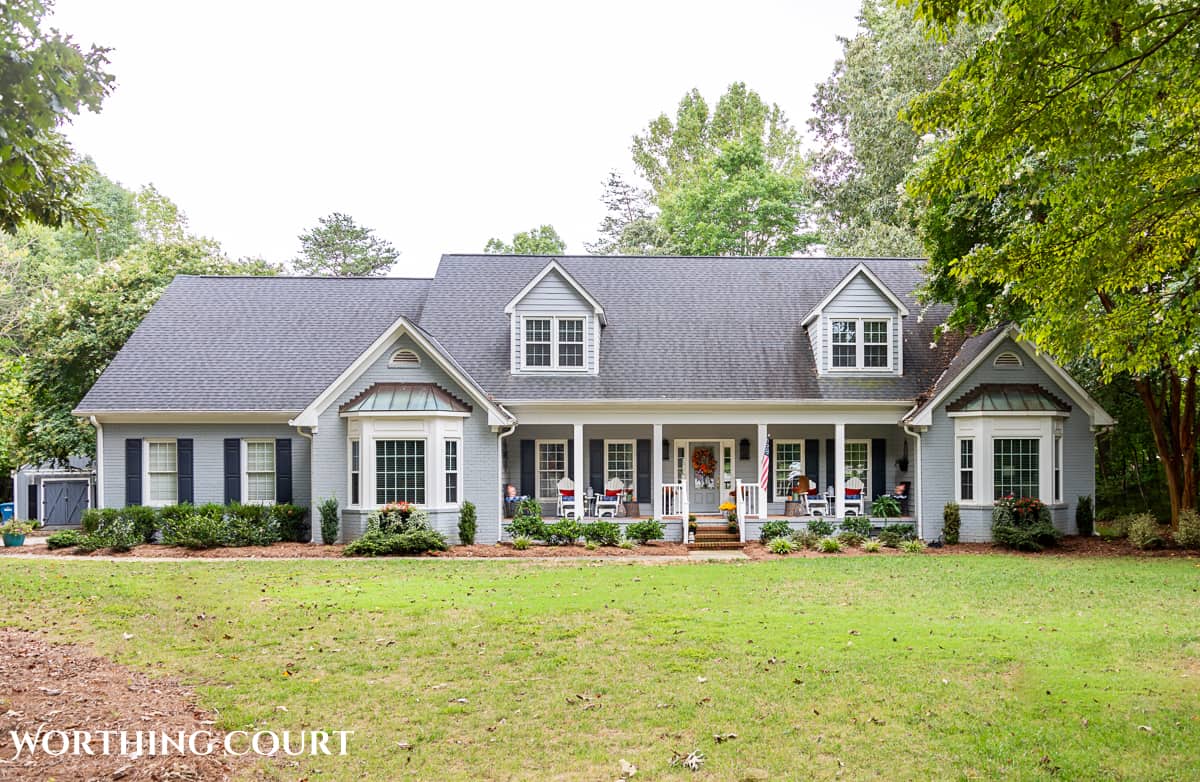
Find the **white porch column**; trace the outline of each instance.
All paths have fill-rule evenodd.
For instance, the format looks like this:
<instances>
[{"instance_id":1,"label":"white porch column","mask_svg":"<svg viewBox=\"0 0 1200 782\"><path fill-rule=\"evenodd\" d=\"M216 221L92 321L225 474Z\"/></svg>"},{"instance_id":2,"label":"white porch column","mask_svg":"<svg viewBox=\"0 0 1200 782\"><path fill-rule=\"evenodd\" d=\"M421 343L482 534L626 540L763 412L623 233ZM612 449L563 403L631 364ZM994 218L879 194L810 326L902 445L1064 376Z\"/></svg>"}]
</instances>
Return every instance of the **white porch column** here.
<instances>
[{"instance_id":1,"label":"white porch column","mask_svg":"<svg viewBox=\"0 0 1200 782\"><path fill-rule=\"evenodd\" d=\"M757 447L755 455L755 479L760 478L762 457L768 446L768 428L766 423L759 423L757 427ZM768 514L766 490L762 488L761 480L756 480L758 487L758 518L766 518ZM768 480L773 480L773 476L768 475Z\"/></svg>"},{"instance_id":2,"label":"white porch column","mask_svg":"<svg viewBox=\"0 0 1200 782\"><path fill-rule=\"evenodd\" d=\"M835 460L834 469L835 481L834 486L836 499L835 504L835 514L837 518L845 518L845 458L844 454L845 448L845 423L835 423Z\"/></svg>"},{"instance_id":3,"label":"white porch column","mask_svg":"<svg viewBox=\"0 0 1200 782\"><path fill-rule=\"evenodd\" d=\"M662 424L652 424L651 454L652 502L652 516L661 521L663 508L662 486L663 480Z\"/></svg>"},{"instance_id":4,"label":"white porch column","mask_svg":"<svg viewBox=\"0 0 1200 782\"><path fill-rule=\"evenodd\" d=\"M583 423L574 423L573 428L573 449L574 471L572 478L575 488L575 496L578 518L583 518L586 510L584 495L587 487L583 461L584 448L583 435Z\"/></svg>"}]
</instances>

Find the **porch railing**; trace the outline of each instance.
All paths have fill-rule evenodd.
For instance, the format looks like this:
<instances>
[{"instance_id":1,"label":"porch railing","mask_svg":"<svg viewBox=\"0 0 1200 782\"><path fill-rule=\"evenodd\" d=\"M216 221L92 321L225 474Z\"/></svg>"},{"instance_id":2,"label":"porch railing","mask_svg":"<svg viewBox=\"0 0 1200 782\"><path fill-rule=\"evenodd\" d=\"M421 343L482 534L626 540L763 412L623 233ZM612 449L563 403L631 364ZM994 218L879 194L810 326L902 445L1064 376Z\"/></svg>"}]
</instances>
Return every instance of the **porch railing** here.
<instances>
[{"instance_id":1,"label":"porch railing","mask_svg":"<svg viewBox=\"0 0 1200 782\"><path fill-rule=\"evenodd\" d=\"M662 492L662 516L667 517L681 517L686 521L688 511L687 506L686 485L683 481L679 483L663 484L661 488Z\"/></svg>"},{"instance_id":2,"label":"porch railing","mask_svg":"<svg viewBox=\"0 0 1200 782\"><path fill-rule=\"evenodd\" d=\"M740 541L744 543L746 539L745 519L752 517L761 517L759 506L760 491L758 485L744 482L738 478L735 487L735 497L736 511L739 529Z\"/></svg>"}]
</instances>

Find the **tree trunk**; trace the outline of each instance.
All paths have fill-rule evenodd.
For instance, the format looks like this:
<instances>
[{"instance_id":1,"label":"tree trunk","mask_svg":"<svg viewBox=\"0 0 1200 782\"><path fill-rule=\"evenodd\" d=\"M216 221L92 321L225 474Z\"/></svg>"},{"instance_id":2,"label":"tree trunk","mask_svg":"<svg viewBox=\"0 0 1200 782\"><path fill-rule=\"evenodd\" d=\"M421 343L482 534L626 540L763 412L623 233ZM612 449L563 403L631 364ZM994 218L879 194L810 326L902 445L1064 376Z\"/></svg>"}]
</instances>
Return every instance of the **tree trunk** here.
<instances>
[{"instance_id":1,"label":"tree trunk","mask_svg":"<svg viewBox=\"0 0 1200 782\"><path fill-rule=\"evenodd\" d=\"M1173 531L1177 531L1180 511L1197 508L1197 418L1196 414L1197 374L1193 369L1185 380L1172 370L1165 370L1162 382L1157 384L1147 378L1138 378L1136 386L1147 412L1159 457L1164 470L1171 507L1171 525Z\"/></svg>"}]
</instances>

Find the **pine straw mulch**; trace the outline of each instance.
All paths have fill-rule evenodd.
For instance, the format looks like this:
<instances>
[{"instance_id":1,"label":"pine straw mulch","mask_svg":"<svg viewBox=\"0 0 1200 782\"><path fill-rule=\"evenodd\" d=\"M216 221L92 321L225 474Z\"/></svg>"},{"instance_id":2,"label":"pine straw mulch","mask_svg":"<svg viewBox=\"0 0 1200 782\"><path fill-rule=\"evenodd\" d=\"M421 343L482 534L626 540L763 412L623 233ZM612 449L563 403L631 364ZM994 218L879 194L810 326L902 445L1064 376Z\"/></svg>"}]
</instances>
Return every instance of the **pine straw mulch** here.
<instances>
[{"instance_id":1,"label":"pine straw mulch","mask_svg":"<svg viewBox=\"0 0 1200 782\"><path fill-rule=\"evenodd\" d=\"M230 779L236 767L243 767L250 759L219 755L203 756L191 755L145 756L134 759L119 755L119 737L113 737L118 748L109 756L100 755L101 738L92 737L93 756L66 754L55 757L38 752L31 756L27 750L15 761L9 732L129 730L132 744L135 730L171 733L209 731L220 741L224 734L213 727L214 715L199 708L194 692L170 680L157 679L97 656L80 646L47 642L41 634L10 628L0 628L0 675L5 683L0 695L0 780L55 780L61 782L119 779L123 782L186 782ZM56 736L51 738L50 749L58 751Z\"/></svg>"}]
</instances>

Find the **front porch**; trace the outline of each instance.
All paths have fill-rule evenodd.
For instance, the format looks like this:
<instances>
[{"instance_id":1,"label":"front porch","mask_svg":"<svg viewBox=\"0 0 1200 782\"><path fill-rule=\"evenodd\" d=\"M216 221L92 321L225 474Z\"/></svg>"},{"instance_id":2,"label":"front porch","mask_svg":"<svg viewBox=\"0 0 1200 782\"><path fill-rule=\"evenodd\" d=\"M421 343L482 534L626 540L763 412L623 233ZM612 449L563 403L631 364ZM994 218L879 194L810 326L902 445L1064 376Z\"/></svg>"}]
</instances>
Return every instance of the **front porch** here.
<instances>
[{"instance_id":1,"label":"front porch","mask_svg":"<svg viewBox=\"0 0 1200 782\"><path fill-rule=\"evenodd\" d=\"M605 487L620 485L635 504L621 503L613 521L623 525L642 517L662 520L668 540L686 541L687 519L694 515L701 524L723 524L722 504L731 502L739 517L739 540L758 540L762 524L773 519L787 520L797 530L819 515L836 524L848 515L869 515L872 500L880 496L893 494L898 484L908 484L902 515L888 521L916 525L915 459L910 460L908 439L895 416L886 421L858 421L855 416L812 415L826 420L741 423L670 423L566 422L521 424L504 443L501 472L503 484L511 484L519 496L535 497L547 519L563 515L559 485L579 493L580 516L593 519L597 514L587 497L603 494ZM828 502L824 508L807 508L804 496L793 494L802 477ZM860 496L847 496L847 488L862 485ZM765 469L766 488L759 482Z\"/></svg>"}]
</instances>

